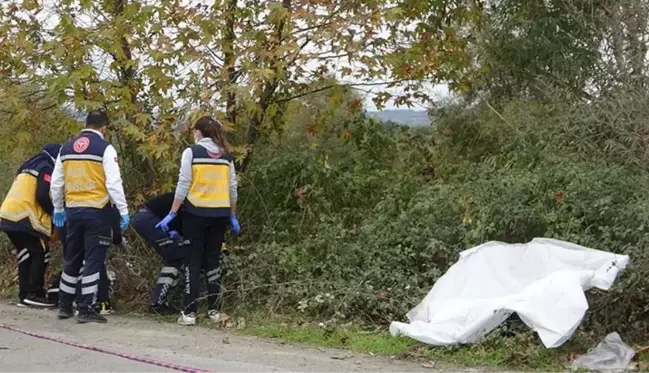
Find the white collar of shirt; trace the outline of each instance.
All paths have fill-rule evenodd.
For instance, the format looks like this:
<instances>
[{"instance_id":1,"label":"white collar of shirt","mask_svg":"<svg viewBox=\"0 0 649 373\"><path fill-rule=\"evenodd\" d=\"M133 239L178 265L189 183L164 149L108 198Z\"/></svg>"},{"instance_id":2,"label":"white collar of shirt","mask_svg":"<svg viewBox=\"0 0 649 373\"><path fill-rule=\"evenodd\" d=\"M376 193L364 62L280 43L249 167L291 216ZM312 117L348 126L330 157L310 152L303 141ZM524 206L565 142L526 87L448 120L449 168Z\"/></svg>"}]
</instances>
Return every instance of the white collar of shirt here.
<instances>
[{"instance_id":1,"label":"white collar of shirt","mask_svg":"<svg viewBox=\"0 0 649 373\"><path fill-rule=\"evenodd\" d=\"M104 135L100 132L96 130L92 129L84 129L80 132L84 133L82 132L90 132L94 133L98 135L103 139L104 137Z\"/></svg>"}]
</instances>

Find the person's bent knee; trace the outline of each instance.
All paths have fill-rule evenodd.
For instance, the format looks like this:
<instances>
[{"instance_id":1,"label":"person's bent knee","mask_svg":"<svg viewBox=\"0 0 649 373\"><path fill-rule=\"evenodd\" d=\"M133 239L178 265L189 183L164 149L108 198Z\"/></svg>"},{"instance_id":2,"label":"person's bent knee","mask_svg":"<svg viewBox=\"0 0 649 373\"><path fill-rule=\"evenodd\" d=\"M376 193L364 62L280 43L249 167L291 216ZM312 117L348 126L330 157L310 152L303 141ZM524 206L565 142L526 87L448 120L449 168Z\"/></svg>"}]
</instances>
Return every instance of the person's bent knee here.
<instances>
[{"instance_id":1,"label":"person's bent knee","mask_svg":"<svg viewBox=\"0 0 649 373\"><path fill-rule=\"evenodd\" d=\"M144 210L139 210L134 216L132 225L137 234L143 237L150 225L147 218L148 211Z\"/></svg>"}]
</instances>

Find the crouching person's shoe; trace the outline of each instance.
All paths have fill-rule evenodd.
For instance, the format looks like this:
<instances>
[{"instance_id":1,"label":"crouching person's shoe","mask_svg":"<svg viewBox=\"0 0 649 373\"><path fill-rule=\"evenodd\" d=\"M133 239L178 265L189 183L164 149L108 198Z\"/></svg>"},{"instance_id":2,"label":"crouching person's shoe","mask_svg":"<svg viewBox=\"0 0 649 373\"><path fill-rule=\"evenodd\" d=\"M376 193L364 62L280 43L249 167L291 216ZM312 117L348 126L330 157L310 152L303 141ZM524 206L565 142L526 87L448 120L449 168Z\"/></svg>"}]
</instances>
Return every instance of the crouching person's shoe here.
<instances>
[{"instance_id":1,"label":"crouching person's shoe","mask_svg":"<svg viewBox=\"0 0 649 373\"><path fill-rule=\"evenodd\" d=\"M92 308L87 308L85 309L79 309L79 312L76 317L77 322L82 324L87 323L106 323L107 319L103 316L99 314L96 309Z\"/></svg>"},{"instance_id":2,"label":"crouching person's shoe","mask_svg":"<svg viewBox=\"0 0 649 373\"><path fill-rule=\"evenodd\" d=\"M196 324L196 314L194 313L185 314L184 312L181 312L181 316L179 317L177 321L179 325L190 326L192 326Z\"/></svg>"}]
</instances>

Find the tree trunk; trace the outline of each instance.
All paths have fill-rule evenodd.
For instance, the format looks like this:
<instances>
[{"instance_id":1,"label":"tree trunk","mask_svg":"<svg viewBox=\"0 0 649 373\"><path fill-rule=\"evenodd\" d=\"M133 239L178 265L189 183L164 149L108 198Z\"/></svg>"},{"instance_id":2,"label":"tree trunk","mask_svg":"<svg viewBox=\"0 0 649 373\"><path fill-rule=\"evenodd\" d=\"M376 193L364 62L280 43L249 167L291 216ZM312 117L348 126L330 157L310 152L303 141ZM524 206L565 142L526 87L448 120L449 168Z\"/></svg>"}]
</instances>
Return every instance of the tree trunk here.
<instances>
[{"instance_id":1,"label":"tree trunk","mask_svg":"<svg viewBox=\"0 0 649 373\"><path fill-rule=\"evenodd\" d=\"M128 41L124 35L124 31L120 27L115 29L123 58L117 58L117 55L113 55L117 65L117 73L119 82L123 87L127 87L130 96L129 99L131 106L130 110L126 112L125 117L128 122L135 123L135 116L140 110L140 104L138 100L139 89L137 81L137 75L135 67L133 63L132 51ZM118 130L116 133L121 155L127 155L131 168L138 171L142 176L141 181L144 182L154 180L155 176L155 169L152 163L148 161L141 161L137 155L137 144L133 141L124 140ZM126 5L128 4L128 0L115 0L114 5L113 17L116 19L122 16Z\"/></svg>"},{"instance_id":2,"label":"tree trunk","mask_svg":"<svg viewBox=\"0 0 649 373\"><path fill-rule=\"evenodd\" d=\"M231 0L228 2L224 47L224 64L226 71L228 83L224 86L230 87L234 84L237 78L235 67L236 58L234 50L235 32L234 28L237 6L237 0ZM236 123L236 118L237 114L236 109L236 92L229 90L226 94L226 111L227 119L233 127Z\"/></svg>"},{"instance_id":3,"label":"tree trunk","mask_svg":"<svg viewBox=\"0 0 649 373\"><path fill-rule=\"evenodd\" d=\"M260 112L252 117L249 121L247 133L247 144L253 146L244 161L242 168L243 172L249 164L254 146L259 139L262 124L265 118L266 111L272 102L274 94L278 86L279 82L278 76L281 72L282 67L278 66L277 57L269 61L269 68L274 72L273 77L264 83L259 101ZM278 24L275 31L275 40L271 48L275 48L281 45L283 41L286 21L282 20ZM291 0L282 0L282 6L290 12L291 8Z\"/></svg>"}]
</instances>

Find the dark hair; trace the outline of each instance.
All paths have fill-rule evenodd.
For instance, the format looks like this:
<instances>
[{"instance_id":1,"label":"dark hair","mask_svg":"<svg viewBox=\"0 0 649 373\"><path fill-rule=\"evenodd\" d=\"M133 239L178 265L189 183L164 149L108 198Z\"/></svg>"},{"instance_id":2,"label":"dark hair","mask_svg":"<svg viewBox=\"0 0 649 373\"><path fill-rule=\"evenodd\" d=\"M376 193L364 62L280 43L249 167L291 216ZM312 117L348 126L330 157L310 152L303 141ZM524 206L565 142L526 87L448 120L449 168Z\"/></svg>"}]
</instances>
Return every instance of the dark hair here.
<instances>
[{"instance_id":1,"label":"dark hair","mask_svg":"<svg viewBox=\"0 0 649 373\"><path fill-rule=\"evenodd\" d=\"M86 119L86 127L95 129L99 129L109 124L109 119L105 112L101 111L91 111L88 115Z\"/></svg>"},{"instance_id":2,"label":"dark hair","mask_svg":"<svg viewBox=\"0 0 649 373\"><path fill-rule=\"evenodd\" d=\"M199 130L204 137L208 137L225 152L229 152L229 147L225 138L225 135L222 124L217 120L209 116L202 116L196 123L194 127L195 130Z\"/></svg>"}]
</instances>

